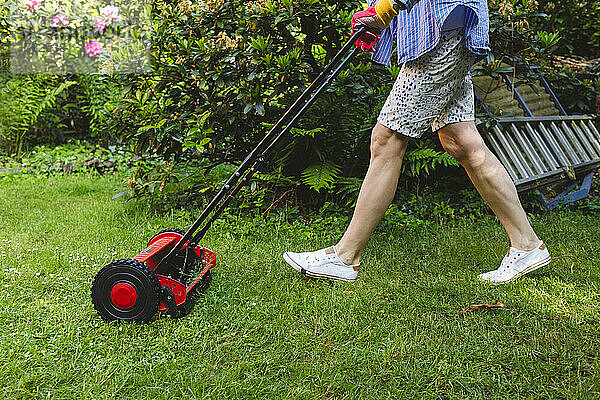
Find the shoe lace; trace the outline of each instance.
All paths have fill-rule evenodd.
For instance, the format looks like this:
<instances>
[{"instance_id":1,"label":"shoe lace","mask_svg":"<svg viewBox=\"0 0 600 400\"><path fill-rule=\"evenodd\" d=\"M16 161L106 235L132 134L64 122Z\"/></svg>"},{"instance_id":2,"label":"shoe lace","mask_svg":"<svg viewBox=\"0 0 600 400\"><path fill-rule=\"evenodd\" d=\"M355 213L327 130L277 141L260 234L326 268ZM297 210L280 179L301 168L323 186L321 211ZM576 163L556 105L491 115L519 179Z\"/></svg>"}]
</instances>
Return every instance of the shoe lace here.
<instances>
[{"instance_id":1,"label":"shoe lace","mask_svg":"<svg viewBox=\"0 0 600 400\"><path fill-rule=\"evenodd\" d=\"M315 255L313 256L307 260L307 264L310 265L318 264L328 260L332 257L328 256L321 256Z\"/></svg>"},{"instance_id":2,"label":"shoe lace","mask_svg":"<svg viewBox=\"0 0 600 400\"><path fill-rule=\"evenodd\" d=\"M308 265L312 265L320 263L322 260L322 258L318 256L313 256L308 258L307 263Z\"/></svg>"},{"instance_id":3,"label":"shoe lace","mask_svg":"<svg viewBox=\"0 0 600 400\"><path fill-rule=\"evenodd\" d=\"M504 270L508 270L512 266L513 262L517 260L521 255L521 252L516 252L511 258L510 255L507 259L505 256L504 262L502 264L502 269Z\"/></svg>"}]
</instances>

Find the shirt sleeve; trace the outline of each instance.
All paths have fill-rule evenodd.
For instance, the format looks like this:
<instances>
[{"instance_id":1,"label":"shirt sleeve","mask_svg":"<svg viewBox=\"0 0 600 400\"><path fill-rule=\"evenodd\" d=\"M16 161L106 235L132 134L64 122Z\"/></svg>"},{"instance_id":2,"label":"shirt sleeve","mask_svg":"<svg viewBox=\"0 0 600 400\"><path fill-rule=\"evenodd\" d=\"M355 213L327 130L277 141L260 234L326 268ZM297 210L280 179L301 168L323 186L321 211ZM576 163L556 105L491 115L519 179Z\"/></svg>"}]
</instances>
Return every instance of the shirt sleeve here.
<instances>
[{"instance_id":1,"label":"shirt sleeve","mask_svg":"<svg viewBox=\"0 0 600 400\"><path fill-rule=\"evenodd\" d=\"M397 18L394 18L391 23L389 27L382 31L379 41L376 46L375 51L372 56L372 61L377 63L382 64L387 67L390 65L391 61L394 40L397 34L398 20Z\"/></svg>"},{"instance_id":2,"label":"shirt sleeve","mask_svg":"<svg viewBox=\"0 0 600 400\"><path fill-rule=\"evenodd\" d=\"M385 29L381 32L380 39L375 48L375 51L372 56L372 61L386 66L390 66L394 40L397 34L398 19L396 16L392 21L389 27ZM378 2L378 0L368 0L367 2L369 7ZM406 1L412 1L414 4L420 0L403 0Z\"/></svg>"}]
</instances>

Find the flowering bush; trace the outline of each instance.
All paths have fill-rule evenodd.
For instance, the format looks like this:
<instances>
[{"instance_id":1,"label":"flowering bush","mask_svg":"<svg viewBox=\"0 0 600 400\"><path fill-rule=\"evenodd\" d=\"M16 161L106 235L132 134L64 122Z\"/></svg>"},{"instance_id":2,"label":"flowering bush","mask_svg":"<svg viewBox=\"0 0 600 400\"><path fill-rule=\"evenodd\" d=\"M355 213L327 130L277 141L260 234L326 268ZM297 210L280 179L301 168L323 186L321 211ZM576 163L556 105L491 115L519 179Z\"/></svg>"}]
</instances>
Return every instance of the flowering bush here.
<instances>
[{"instance_id":1,"label":"flowering bush","mask_svg":"<svg viewBox=\"0 0 600 400\"><path fill-rule=\"evenodd\" d=\"M52 19L52 24L49 26L54 27L65 27L69 26L67 19L67 18L64 14L61 13L55 14Z\"/></svg>"},{"instance_id":2,"label":"flowering bush","mask_svg":"<svg viewBox=\"0 0 600 400\"><path fill-rule=\"evenodd\" d=\"M42 3L42 1L34 0L26 0L26 5L29 9L34 10Z\"/></svg>"},{"instance_id":3,"label":"flowering bush","mask_svg":"<svg viewBox=\"0 0 600 400\"><path fill-rule=\"evenodd\" d=\"M106 113L105 107L107 103L116 103L121 100L121 91L115 84L107 81L103 75L89 73L107 69L132 71L131 65L143 67L134 69L141 72L147 64L147 51L140 45L144 40L143 32L135 23L145 8L136 3L116 6L80 0L65 3L51 0L0 1L0 148L5 154L19 156L28 145L39 143L60 143L69 138L88 138L107 134L100 124ZM95 26L102 26L101 31L94 30ZM136 18L128 17L135 11ZM129 50L136 48L137 53ZM129 39L133 34L137 38Z\"/></svg>"},{"instance_id":4,"label":"flowering bush","mask_svg":"<svg viewBox=\"0 0 600 400\"><path fill-rule=\"evenodd\" d=\"M217 0L195 1L182 0L176 3L157 1L153 18L155 22L152 53L153 74L143 79L128 80L129 90L124 106L113 110L114 125L130 143L135 143L138 151L153 150L170 160L180 158L186 150L201 153L208 168L220 163L243 159L274 123L323 68L349 37L349 22L354 11L362 7L359 1L317 2L308 0L224 1ZM355 174L362 175L368 160L369 133L374 123L375 115L389 88L393 77L386 69L371 63L369 54L361 54L348 70L344 71L301 122L289 141L268 159L274 162L264 171L279 171L315 189L332 189L337 176Z\"/></svg>"},{"instance_id":5,"label":"flowering bush","mask_svg":"<svg viewBox=\"0 0 600 400\"><path fill-rule=\"evenodd\" d=\"M96 32L102 32L106 29L107 25L106 20L102 17L97 17L92 24L93 27Z\"/></svg>"},{"instance_id":6,"label":"flowering bush","mask_svg":"<svg viewBox=\"0 0 600 400\"><path fill-rule=\"evenodd\" d=\"M8 4L11 11L8 20L11 43L11 67L13 71L22 72L81 73L114 70L115 65L121 63L119 67L121 72L132 72L132 64L123 63L124 59L130 58L133 49L137 50L134 67L139 67L139 60L146 58L149 41L145 33L147 7L135 2L119 6L107 5L93 1L76 0L65 4L54 0L26 0L24 4L16 0L9 0ZM142 73L143 69L137 68L133 70Z\"/></svg>"}]
</instances>

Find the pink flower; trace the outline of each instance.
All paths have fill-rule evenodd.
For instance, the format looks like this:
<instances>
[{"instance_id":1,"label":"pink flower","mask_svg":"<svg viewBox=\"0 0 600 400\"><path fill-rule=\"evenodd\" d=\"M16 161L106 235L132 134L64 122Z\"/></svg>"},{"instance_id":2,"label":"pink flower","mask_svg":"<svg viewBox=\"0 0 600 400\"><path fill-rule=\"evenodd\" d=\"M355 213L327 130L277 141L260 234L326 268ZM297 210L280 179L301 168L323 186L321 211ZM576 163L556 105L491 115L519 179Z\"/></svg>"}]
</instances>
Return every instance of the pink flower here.
<instances>
[{"instance_id":1,"label":"pink flower","mask_svg":"<svg viewBox=\"0 0 600 400\"><path fill-rule=\"evenodd\" d=\"M91 57L95 57L99 55L102 52L103 48L102 44L97 40L91 40L86 43L85 48L85 52Z\"/></svg>"},{"instance_id":2,"label":"pink flower","mask_svg":"<svg viewBox=\"0 0 600 400\"><path fill-rule=\"evenodd\" d=\"M30 8L31 10L35 10L42 2L42 0L26 0L26 6Z\"/></svg>"},{"instance_id":3,"label":"pink flower","mask_svg":"<svg viewBox=\"0 0 600 400\"><path fill-rule=\"evenodd\" d=\"M61 13L57 13L59 14L54 15L52 19L51 27L68 26L69 24L68 25L67 17L63 14Z\"/></svg>"},{"instance_id":4,"label":"pink flower","mask_svg":"<svg viewBox=\"0 0 600 400\"><path fill-rule=\"evenodd\" d=\"M107 20L111 20L118 21L122 19L119 15L119 11L118 7L110 5L108 5L100 9L100 12L105 19Z\"/></svg>"},{"instance_id":5,"label":"pink flower","mask_svg":"<svg viewBox=\"0 0 600 400\"><path fill-rule=\"evenodd\" d=\"M107 26L107 24L103 17L97 17L94 21L92 25L95 31L96 30L98 32L102 32Z\"/></svg>"}]
</instances>

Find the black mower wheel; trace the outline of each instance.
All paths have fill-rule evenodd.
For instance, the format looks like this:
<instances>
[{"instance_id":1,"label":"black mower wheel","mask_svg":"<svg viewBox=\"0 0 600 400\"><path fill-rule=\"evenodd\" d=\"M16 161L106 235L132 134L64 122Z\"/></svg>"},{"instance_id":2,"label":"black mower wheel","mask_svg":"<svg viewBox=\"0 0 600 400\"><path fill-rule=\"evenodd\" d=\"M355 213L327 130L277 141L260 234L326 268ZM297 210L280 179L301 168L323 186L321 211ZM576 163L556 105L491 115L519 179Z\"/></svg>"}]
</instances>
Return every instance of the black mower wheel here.
<instances>
[{"instance_id":1,"label":"black mower wheel","mask_svg":"<svg viewBox=\"0 0 600 400\"><path fill-rule=\"evenodd\" d=\"M150 245L150 243L158 236L164 233L176 233L181 235L182 237L185 233L185 231L184 230L172 228L173 229L166 229L162 230L155 235L149 240L148 245L149 247Z\"/></svg>"},{"instance_id":2,"label":"black mower wheel","mask_svg":"<svg viewBox=\"0 0 600 400\"><path fill-rule=\"evenodd\" d=\"M161 300L161 285L155 273L144 264L138 261L130 259L125 259L112 262L100 270L92 283L91 296L94 307L102 319L109 321L124 321L147 322L156 314Z\"/></svg>"}]
</instances>

